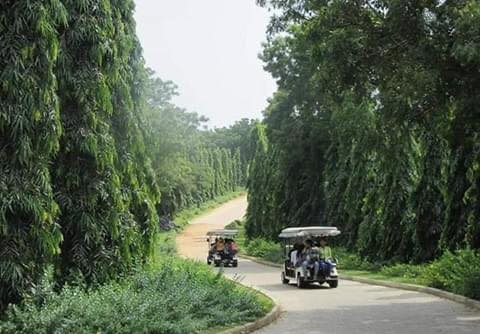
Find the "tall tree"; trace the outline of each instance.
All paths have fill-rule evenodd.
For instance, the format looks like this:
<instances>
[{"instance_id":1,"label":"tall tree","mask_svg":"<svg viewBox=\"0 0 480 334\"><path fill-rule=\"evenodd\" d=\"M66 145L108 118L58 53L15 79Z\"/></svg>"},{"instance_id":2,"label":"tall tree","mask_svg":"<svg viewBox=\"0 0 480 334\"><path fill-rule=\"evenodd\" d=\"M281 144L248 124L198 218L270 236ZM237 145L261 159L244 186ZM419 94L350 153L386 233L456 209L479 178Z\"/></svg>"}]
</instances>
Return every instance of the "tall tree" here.
<instances>
[{"instance_id":1,"label":"tall tree","mask_svg":"<svg viewBox=\"0 0 480 334\"><path fill-rule=\"evenodd\" d=\"M141 64L132 16L133 2L128 0L116 1L100 1L64 1L69 16L68 27L62 33L64 37L58 64L59 94L61 100L62 120L65 132L61 142L61 149L52 168L57 200L61 208L60 221L65 240L62 244L62 253L57 272L61 279L77 279L80 275L88 282L102 282L128 270L145 256L151 248L156 224L154 209L156 193L154 179L148 173L148 160L144 154L143 140L139 133L139 121L136 115L140 97L135 87L138 83L136 72Z\"/></svg>"},{"instance_id":2,"label":"tall tree","mask_svg":"<svg viewBox=\"0 0 480 334\"><path fill-rule=\"evenodd\" d=\"M279 228L291 225L321 223L338 225L346 232L342 238L345 245L373 259L428 261L439 255L443 248L478 247L477 165L478 153L475 142L479 133L478 100L478 42L474 35L480 28L478 18L480 6L477 1L318 1L271 0L258 2L273 9L275 13L270 25L268 42L262 56L268 70L277 80L279 91L271 102L264 121L269 145L268 155L277 155L277 164L270 173L281 173L280 177L270 182L284 182L273 194L274 211L266 226L274 219ZM262 189L254 188L249 190L261 192L270 186L262 183Z\"/></svg>"},{"instance_id":3,"label":"tall tree","mask_svg":"<svg viewBox=\"0 0 480 334\"><path fill-rule=\"evenodd\" d=\"M49 169L50 162L59 148L59 140L62 130L60 120L55 67L59 49L59 36L56 30L66 25L66 12L60 1L1 1L0 6L0 101L0 313L9 302L17 302L22 294L37 282L47 263L60 251L59 247L62 237L56 219L59 213L58 205L54 202Z\"/></svg>"}]
</instances>

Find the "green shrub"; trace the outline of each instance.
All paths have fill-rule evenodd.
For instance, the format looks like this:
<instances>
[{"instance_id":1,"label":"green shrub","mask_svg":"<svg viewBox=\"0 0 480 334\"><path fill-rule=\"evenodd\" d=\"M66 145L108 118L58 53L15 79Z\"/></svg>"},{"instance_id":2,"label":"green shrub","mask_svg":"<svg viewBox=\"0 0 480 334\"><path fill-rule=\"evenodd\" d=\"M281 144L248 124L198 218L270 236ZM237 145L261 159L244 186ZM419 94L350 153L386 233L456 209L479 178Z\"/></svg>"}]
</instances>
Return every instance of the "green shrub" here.
<instances>
[{"instance_id":1,"label":"green shrub","mask_svg":"<svg viewBox=\"0 0 480 334\"><path fill-rule=\"evenodd\" d=\"M272 241L269 241L259 238L248 241L250 242L245 246L245 250L246 254L252 256L264 259L273 262L278 263L282 263L284 259L283 251L280 244Z\"/></svg>"},{"instance_id":2,"label":"green shrub","mask_svg":"<svg viewBox=\"0 0 480 334\"><path fill-rule=\"evenodd\" d=\"M225 226L225 229L237 229L239 230L244 228L244 222L240 220L236 219L238 220L235 220Z\"/></svg>"},{"instance_id":3,"label":"green shrub","mask_svg":"<svg viewBox=\"0 0 480 334\"><path fill-rule=\"evenodd\" d=\"M67 287L57 294L47 287L27 298L22 305L10 307L6 316L6 321L0 324L0 333L8 334L13 333L146 333L193 333L214 327L230 325L253 320L267 312L265 303L259 300L257 295L214 273L206 266L189 261L163 258L159 261L158 268L138 274L120 283L114 283L102 286L98 289L86 291L78 287Z\"/></svg>"},{"instance_id":4,"label":"green shrub","mask_svg":"<svg viewBox=\"0 0 480 334\"><path fill-rule=\"evenodd\" d=\"M350 252L340 247L333 248L333 254L338 260L338 266L340 270L350 270L363 271L368 274L373 273L377 274L386 279L393 278L402 278L404 281L428 286L448 291L475 299L480 300L480 254L472 250L460 250L452 253L447 251L438 259L430 264L422 264L418 265L408 264L381 265L376 263L371 263L363 259L359 255Z\"/></svg>"},{"instance_id":5,"label":"green shrub","mask_svg":"<svg viewBox=\"0 0 480 334\"><path fill-rule=\"evenodd\" d=\"M448 251L443 254L439 259L426 267L423 277L424 283L429 286L442 289L476 299L480 299L480 254L472 250L460 250L452 253Z\"/></svg>"},{"instance_id":6,"label":"green shrub","mask_svg":"<svg viewBox=\"0 0 480 334\"><path fill-rule=\"evenodd\" d=\"M371 263L363 259L357 254L349 252L345 249L341 247L335 247L332 251L333 255L338 261L338 268L346 270L358 270L375 271L379 269L379 265Z\"/></svg>"}]
</instances>

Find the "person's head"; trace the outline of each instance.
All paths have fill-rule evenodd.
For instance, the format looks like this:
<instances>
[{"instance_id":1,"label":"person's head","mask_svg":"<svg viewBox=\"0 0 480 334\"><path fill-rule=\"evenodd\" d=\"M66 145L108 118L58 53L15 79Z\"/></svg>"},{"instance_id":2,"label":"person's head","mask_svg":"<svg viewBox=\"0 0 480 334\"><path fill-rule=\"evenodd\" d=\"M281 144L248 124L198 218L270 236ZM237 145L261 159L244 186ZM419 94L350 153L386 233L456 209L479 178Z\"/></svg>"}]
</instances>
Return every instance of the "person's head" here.
<instances>
[{"instance_id":1,"label":"person's head","mask_svg":"<svg viewBox=\"0 0 480 334\"><path fill-rule=\"evenodd\" d=\"M320 238L319 243L321 247L324 247L328 245L327 239L325 237L321 237L323 238Z\"/></svg>"},{"instance_id":2,"label":"person's head","mask_svg":"<svg viewBox=\"0 0 480 334\"><path fill-rule=\"evenodd\" d=\"M308 240L305 240L304 244L306 248L311 248L313 245L313 241L310 239L306 239Z\"/></svg>"}]
</instances>

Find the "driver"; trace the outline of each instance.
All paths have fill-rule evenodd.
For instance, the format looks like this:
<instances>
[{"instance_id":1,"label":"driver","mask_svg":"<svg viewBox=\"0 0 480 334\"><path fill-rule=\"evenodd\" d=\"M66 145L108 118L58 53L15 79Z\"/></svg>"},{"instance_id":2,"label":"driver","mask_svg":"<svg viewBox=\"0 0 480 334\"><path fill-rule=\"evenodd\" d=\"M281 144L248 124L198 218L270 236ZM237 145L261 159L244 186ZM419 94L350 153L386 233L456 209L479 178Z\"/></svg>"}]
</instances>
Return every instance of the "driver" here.
<instances>
[{"instance_id":1,"label":"driver","mask_svg":"<svg viewBox=\"0 0 480 334\"><path fill-rule=\"evenodd\" d=\"M328 278L330 275L332 267L332 258L333 260L332 252L331 248L328 245L327 239L325 237L321 237L319 241L320 247L318 248L319 256L319 261L320 267L326 278Z\"/></svg>"}]
</instances>

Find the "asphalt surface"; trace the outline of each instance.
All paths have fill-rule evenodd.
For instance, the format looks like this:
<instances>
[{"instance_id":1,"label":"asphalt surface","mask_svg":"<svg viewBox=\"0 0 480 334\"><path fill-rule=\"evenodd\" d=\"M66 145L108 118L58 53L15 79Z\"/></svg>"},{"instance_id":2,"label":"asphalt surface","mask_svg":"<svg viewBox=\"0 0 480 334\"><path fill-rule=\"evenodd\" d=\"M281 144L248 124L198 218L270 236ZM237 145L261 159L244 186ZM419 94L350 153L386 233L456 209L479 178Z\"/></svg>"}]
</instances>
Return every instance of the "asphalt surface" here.
<instances>
[{"instance_id":1,"label":"asphalt surface","mask_svg":"<svg viewBox=\"0 0 480 334\"><path fill-rule=\"evenodd\" d=\"M341 280L337 289L331 289L326 286L315 286L305 289L297 289L294 285L281 285L279 269L258 264L248 260L241 259L238 268L224 268L225 274L246 285L258 288L278 301L284 312L279 320L258 332L264 334L297 334L324 333L333 334L360 333L364 334L375 333L383 334L418 333L469 333L480 334L480 313L469 309L462 305L426 294L364 284ZM242 197L228 203L217 209L212 211L197 219L177 238L177 246L180 254L204 262L208 250L205 235L209 229L220 228L232 221L243 216L247 205L246 198Z\"/></svg>"}]
</instances>

